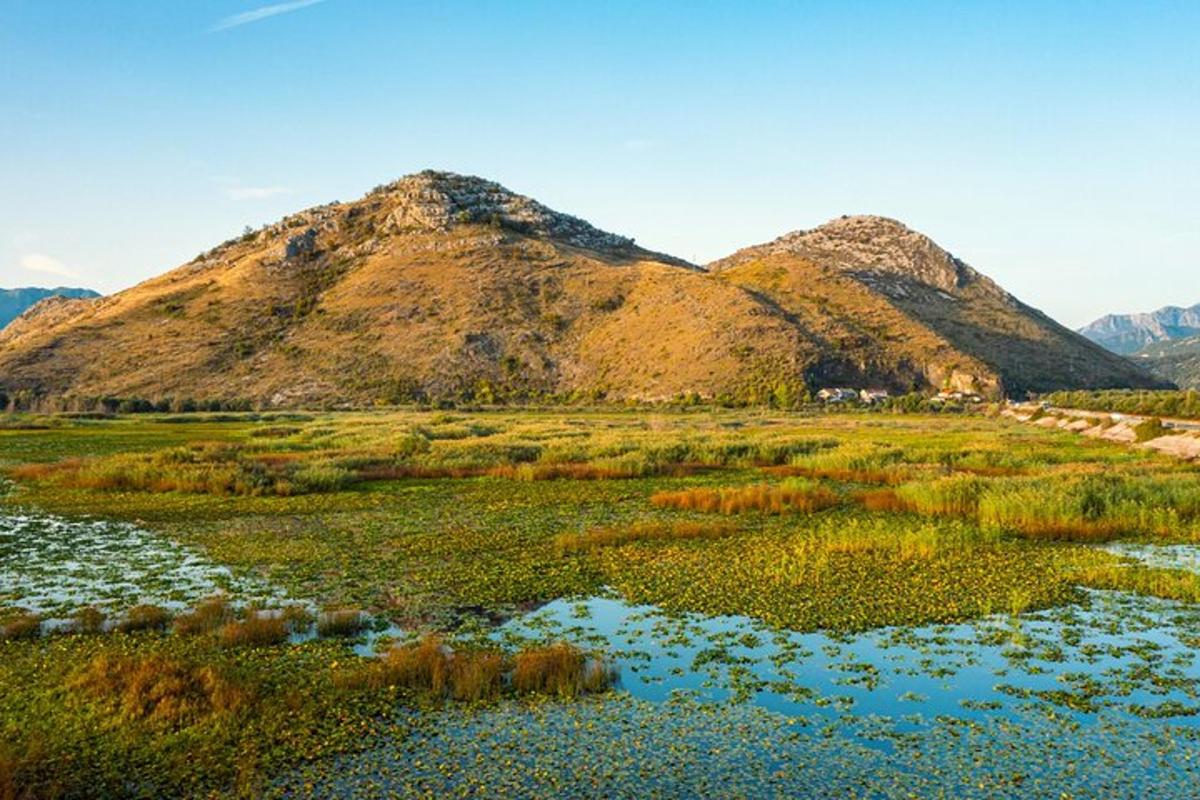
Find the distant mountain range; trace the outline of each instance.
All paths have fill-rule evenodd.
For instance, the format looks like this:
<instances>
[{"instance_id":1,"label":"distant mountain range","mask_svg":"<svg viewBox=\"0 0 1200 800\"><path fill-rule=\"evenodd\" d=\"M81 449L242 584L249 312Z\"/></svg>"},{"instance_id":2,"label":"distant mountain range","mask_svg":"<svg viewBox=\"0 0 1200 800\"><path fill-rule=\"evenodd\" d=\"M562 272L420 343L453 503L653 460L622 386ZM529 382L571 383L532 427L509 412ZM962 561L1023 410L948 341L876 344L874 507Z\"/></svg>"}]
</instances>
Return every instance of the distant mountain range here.
<instances>
[{"instance_id":1,"label":"distant mountain range","mask_svg":"<svg viewBox=\"0 0 1200 800\"><path fill-rule=\"evenodd\" d=\"M267 406L344 405L447 399L483 402L553 397L657 400L692 394L737 402L790 402L804 391L833 386L886 388L894 392L951 388L996 396L1062 388L1155 387L1166 383L1028 307L927 237L890 218L853 215L742 250L705 267L652 251L481 178L428 171L379 187L357 201L315 207L218 246L180 267L108 298L45 300L0 332L0 389L44 395L250 400Z\"/></svg>"},{"instance_id":2,"label":"distant mountain range","mask_svg":"<svg viewBox=\"0 0 1200 800\"><path fill-rule=\"evenodd\" d=\"M1107 315L1079 329L1080 334L1114 352L1126 355L1139 364L1184 388L1200 388L1200 304L1189 307L1166 306L1153 312L1145 313Z\"/></svg>"},{"instance_id":3,"label":"distant mountain range","mask_svg":"<svg viewBox=\"0 0 1200 800\"><path fill-rule=\"evenodd\" d=\"M26 310L47 297L56 296L71 298L93 298L100 297L99 293L87 289L62 287L48 288L25 287L10 289L0 289L0 329L5 326L14 319L23 314Z\"/></svg>"},{"instance_id":4,"label":"distant mountain range","mask_svg":"<svg viewBox=\"0 0 1200 800\"><path fill-rule=\"evenodd\" d=\"M1080 334L1114 352L1127 355L1135 353L1156 343L1200 335L1200 304L1187 308L1166 306L1150 313L1118 314L1107 315L1079 329Z\"/></svg>"}]
</instances>

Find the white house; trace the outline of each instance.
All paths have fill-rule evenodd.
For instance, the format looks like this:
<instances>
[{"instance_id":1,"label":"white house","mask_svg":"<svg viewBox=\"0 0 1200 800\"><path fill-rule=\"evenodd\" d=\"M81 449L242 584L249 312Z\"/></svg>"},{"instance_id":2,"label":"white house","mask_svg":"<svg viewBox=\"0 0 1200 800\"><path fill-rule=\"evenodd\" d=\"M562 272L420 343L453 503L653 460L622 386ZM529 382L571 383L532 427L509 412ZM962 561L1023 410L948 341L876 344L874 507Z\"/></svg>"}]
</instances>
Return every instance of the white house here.
<instances>
[{"instance_id":1,"label":"white house","mask_svg":"<svg viewBox=\"0 0 1200 800\"><path fill-rule=\"evenodd\" d=\"M856 390L847 388L824 388L817 392L817 398L823 402L830 403L852 402L860 396Z\"/></svg>"}]
</instances>

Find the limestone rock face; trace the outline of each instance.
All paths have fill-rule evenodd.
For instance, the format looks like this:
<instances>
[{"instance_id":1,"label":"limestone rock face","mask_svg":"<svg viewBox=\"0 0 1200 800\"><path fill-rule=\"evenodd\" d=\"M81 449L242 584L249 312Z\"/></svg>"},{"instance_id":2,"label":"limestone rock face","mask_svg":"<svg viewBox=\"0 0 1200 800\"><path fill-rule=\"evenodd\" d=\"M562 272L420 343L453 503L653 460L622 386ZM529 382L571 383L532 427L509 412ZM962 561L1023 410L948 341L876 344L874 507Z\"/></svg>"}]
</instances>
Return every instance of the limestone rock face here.
<instances>
[{"instance_id":1,"label":"limestone rock face","mask_svg":"<svg viewBox=\"0 0 1200 800\"><path fill-rule=\"evenodd\" d=\"M910 229L898 221L881 216L859 215L838 218L811 230L794 231L766 244L740 251L716 266L723 266L764 254L792 254L845 271L880 278L894 277L917 282L950 293L980 281L990 282L965 263L941 248L928 237ZM902 286L895 291L901 294L905 291Z\"/></svg>"},{"instance_id":2,"label":"limestone rock face","mask_svg":"<svg viewBox=\"0 0 1200 800\"><path fill-rule=\"evenodd\" d=\"M390 218L400 230L416 228L431 231L444 231L460 224L490 224L528 234L552 239L575 246L596 250L628 250L634 246L634 239L602 231L579 218L554 211L532 199L509 190L497 183L478 178L445 172L426 171L399 180L376 191L393 208Z\"/></svg>"}]
</instances>

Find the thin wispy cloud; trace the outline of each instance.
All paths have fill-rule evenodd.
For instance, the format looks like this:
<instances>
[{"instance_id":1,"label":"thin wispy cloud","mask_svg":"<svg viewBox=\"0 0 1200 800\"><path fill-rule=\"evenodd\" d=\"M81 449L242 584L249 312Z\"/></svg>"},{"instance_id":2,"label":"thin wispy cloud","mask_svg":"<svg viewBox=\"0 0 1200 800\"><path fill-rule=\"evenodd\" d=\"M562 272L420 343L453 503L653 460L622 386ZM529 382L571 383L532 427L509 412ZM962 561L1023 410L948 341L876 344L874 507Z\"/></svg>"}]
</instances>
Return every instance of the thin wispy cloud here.
<instances>
[{"instance_id":1,"label":"thin wispy cloud","mask_svg":"<svg viewBox=\"0 0 1200 800\"><path fill-rule=\"evenodd\" d=\"M28 253L20 258L20 266L29 271L49 274L61 277L72 278L78 277L77 273L58 260L43 253Z\"/></svg>"},{"instance_id":2,"label":"thin wispy cloud","mask_svg":"<svg viewBox=\"0 0 1200 800\"><path fill-rule=\"evenodd\" d=\"M221 192L229 199L237 201L258 200L289 194L293 191L290 187L275 185L245 185L240 178L234 176L223 175L210 177L211 181L220 187Z\"/></svg>"},{"instance_id":3,"label":"thin wispy cloud","mask_svg":"<svg viewBox=\"0 0 1200 800\"><path fill-rule=\"evenodd\" d=\"M273 186L267 187L259 187L238 186L226 188L226 194L230 199L239 200L253 200L264 199L290 193L290 189L286 187Z\"/></svg>"},{"instance_id":4,"label":"thin wispy cloud","mask_svg":"<svg viewBox=\"0 0 1200 800\"><path fill-rule=\"evenodd\" d=\"M291 0L291 1L264 6L226 17L217 22L209 31L216 32L226 30L295 11L324 2L324 0Z\"/></svg>"}]
</instances>

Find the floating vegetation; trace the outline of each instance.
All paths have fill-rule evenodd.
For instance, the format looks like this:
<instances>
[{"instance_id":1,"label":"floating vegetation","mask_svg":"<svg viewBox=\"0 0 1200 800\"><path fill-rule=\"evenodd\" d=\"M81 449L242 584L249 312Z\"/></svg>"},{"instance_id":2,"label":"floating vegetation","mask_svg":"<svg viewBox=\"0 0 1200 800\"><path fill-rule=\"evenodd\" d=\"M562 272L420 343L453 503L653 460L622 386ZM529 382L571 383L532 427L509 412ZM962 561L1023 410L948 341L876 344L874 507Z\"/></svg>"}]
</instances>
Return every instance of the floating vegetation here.
<instances>
[{"instance_id":1,"label":"floating vegetation","mask_svg":"<svg viewBox=\"0 0 1200 800\"><path fill-rule=\"evenodd\" d=\"M72 520L46 515L0 514L0 604L18 605L49 617L65 617L85 605L118 612L143 603L179 608L221 591L244 598L274 598L278 593L259 582L235 578L229 569L133 524L95 519Z\"/></svg>"},{"instance_id":2,"label":"floating vegetation","mask_svg":"<svg viewBox=\"0 0 1200 800\"><path fill-rule=\"evenodd\" d=\"M628 543L667 540L716 538L730 535L738 530L734 525L721 522L700 522L677 520L634 522L627 525L591 528L581 534L565 533L556 537L555 544L561 553L581 552L603 547L610 547Z\"/></svg>"}]
</instances>

